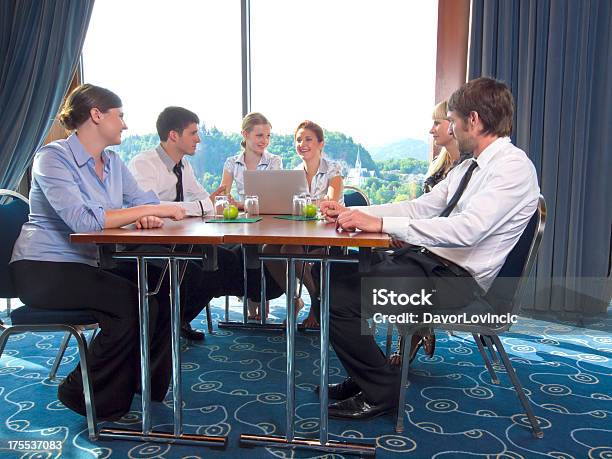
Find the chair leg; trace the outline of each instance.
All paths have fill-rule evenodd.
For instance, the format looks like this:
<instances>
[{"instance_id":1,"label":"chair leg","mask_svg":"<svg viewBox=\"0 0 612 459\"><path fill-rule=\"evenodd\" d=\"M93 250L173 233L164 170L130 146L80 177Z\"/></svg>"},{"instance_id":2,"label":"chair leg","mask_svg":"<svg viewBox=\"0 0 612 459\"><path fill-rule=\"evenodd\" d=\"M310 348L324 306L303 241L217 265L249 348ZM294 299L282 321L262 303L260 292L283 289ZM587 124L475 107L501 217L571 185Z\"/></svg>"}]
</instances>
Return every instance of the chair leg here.
<instances>
[{"instance_id":1,"label":"chair leg","mask_svg":"<svg viewBox=\"0 0 612 459\"><path fill-rule=\"evenodd\" d=\"M490 336L486 335L481 335L482 339L487 347L491 356L491 358L495 364L499 364L500 363L492 343L491 338Z\"/></svg>"},{"instance_id":2,"label":"chair leg","mask_svg":"<svg viewBox=\"0 0 612 459\"><path fill-rule=\"evenodd\" d=\"M496 374L487 356L483 345L481 339L481 335L476 335L474 332L472 335L474 339L487 369L491 377L492 383L496 385L500 383L499 379Z\"/></svg>"},{"instance_id":3,"label":"chair leg","mask_svg":"<svg viewBox=\"0 0 612 459\"><path fill-rule=\"evenodd\" d=\"M205 307L206 316L208 329L209 334L212 335L213 333L213 325L211 313L210 308L210 303L208 303ZM226 299L228 298L227 296Z\"/></svg>"},{"instance_id":4,"label":"chair leg","mask_svg":"<svg viewBox=\"0 0 612 459\"><path fill-rule=\"evenodd\" d=\"M401 362L401 371L398 401L396 424L395 429L396 433L402 433L404 430L404 415L406 395L406 387L410 362L410 360L407 356L406 351L406 342L411 342L410 335L402 335L400 348Z\"/></svg>"},{"instance_id":5,"label":"chair leg","mask_svg":"<svg viewBox=\"0 0 612 459\"><path fill-rule=\"evenodd\" d=\"M97 328L93 330L89 337L88 342L88 346L91 345L91 344L95 338L95 337L98 333L100 329L101 328Z\"/></svg>"},{"instance_id":6,"label":"chair leg","mask_svg":"<svg viewBox=\"0 0 612 459\"><path fill-rule=\"evenodd\" d=\"M2 355L7 341L9 337L12 333L10 329L11 328L8 328L3 330L0 334L0 359Z\"/></svg>"},{"instance_id":7,"label":"chair leg","mask_svg":"<svg viewBox=\"0 0 612 459\"><path fill-rule=\"evenodd\" d=\"M393 325L389 324L387 327L386 338L385 355L386 355L388 359L391 355L392 340L393 330Z\"/></svg>"},{"instance_id":8,"label":"chair leg","mask_svg":"<svg viewBox=\"0 0 612 459\"><path fill-rule=\"evenodd\" d=\"M49 379L53 381L56 377L57 371L62 360L70 340L71 334L70 332L65 332L57 354L49 374Z\"/></svg>"},{"instance_id":9,"label":"chair leg","mask_svg":"<svg viewBox=\"0 0 612 459\"><path fill-rule=\"evenodd\" d=\"M225 298L225 322L228 322L229 320L229 296L226 295Z\"/></svg>"},{"instance_id":10,"label":"chair leg","mask_svg":"<svg viewBox=\"0 0 612 459\"><path fill-rule=\"evenodd\" d=\"M7 317L10 317L11 311L11 298L7 298L6 301L7 301L6 314Z\"/></svg>"},{"instance_id":11,"label":"chair leg","mask_svg":"<svg viewBox=\"0 0 612 459\"><path fill-rule=\"evenodd\" d=\"M87 342L83 334L80 330L74 329L72 334L76 338L79 351L80 362L85 404L86 408L87 420L89 436L90 440L97 440L98 434L97 419L95 409L93 390L90 379L88 358L87 353Z\"/></svg>"},{"instance_id":12,"label":"chair leg","mask_svg":"<svg viewBox=\"0 0 612 459\"><path fill-rule=\"evenodd\" d=\"M504 366L513 385L532 427L533 433L537 438L543 438L543 433L540 428L539 424L534 414L529 401L526 396L514 369L500 339L497 335L492 335L490 338L492 339L498 351Z\"/></svg>"}]
</instances>

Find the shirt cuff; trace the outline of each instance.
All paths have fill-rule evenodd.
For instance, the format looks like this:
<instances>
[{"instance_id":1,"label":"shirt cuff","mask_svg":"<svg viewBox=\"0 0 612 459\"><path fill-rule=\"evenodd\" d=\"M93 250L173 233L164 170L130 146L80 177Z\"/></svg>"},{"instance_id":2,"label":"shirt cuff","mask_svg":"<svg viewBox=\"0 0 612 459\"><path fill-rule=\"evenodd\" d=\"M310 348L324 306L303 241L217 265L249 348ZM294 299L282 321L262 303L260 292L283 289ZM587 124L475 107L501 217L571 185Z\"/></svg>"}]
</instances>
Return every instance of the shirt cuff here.
<instances>
[{"instance_id":1,"label":"shirt cuff","mask_svg":"<svg viewBox=\"0 0 612 459\"><path fill-rule=\"evenodd\" d=\"M404 234L407 226L410 220L409 218L401 217L383 217L382 231L392 236L397 239L403 240Z\"/></svg>"},{"instance_id":2,"label":"shirt cuff","mask_svg":"<svg viewBox=\"0 0 612 459\"><path fill-rule=\"evenodd\" d=\"M92 228L91 231L98 231L104 229L105 225L105 210L103 206L99 204L92 202L85 202L85 206L91 213L94 219L97 224L97 228Z\"/></svg>"},{"instance_id":3,"label":"shirt cuff","mask_svg":"<svg viewBox=\"0 0 612 459\"><path fill-rule=\"evenodd\" d=\"M204 216L210 214L213 208L213 205L210 199L203 199L203 200L187 202L182 202L181 205L185 210L187 216Z\"/></svg>"}]
</instances>

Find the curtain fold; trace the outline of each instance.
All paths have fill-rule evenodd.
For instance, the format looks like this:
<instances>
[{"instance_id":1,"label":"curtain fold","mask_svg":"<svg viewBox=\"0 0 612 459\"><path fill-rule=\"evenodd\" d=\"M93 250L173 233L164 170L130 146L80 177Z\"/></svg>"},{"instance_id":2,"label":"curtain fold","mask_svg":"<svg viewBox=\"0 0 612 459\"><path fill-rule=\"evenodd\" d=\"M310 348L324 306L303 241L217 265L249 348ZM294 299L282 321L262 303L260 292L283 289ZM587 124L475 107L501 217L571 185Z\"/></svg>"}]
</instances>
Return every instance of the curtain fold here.
<instances>
[{"instance_id":1,"label":"curtain fold","mask_svg":"<svg viewBox=\"0 0 612 459\"><path fill-rule=\"evenodd\" d=\"M611 7L609 0L473 0L469 66L469 77L490 76L503 80L510 86L516 102L513 141L529 155L536 167L542 192L548 204L547 226L536 269L526 300L527 309L581 314L604 313L610 304L611 287L610 268L612 253L612 204L610 134L612 103L610 82L612 78Z\"/></svg>"},{"instance_id":2,"label":"curtain fold","mask_svg":"<svg viewBox=\"0 0 612 459\"><path fill-rule=\"evenodd\" d=\"M78 63L93 7L94 0L1 0L0 6L0 118L0 188L15 189L35 152L42 144L62 101Z\"/></svg>"}]
</instances>

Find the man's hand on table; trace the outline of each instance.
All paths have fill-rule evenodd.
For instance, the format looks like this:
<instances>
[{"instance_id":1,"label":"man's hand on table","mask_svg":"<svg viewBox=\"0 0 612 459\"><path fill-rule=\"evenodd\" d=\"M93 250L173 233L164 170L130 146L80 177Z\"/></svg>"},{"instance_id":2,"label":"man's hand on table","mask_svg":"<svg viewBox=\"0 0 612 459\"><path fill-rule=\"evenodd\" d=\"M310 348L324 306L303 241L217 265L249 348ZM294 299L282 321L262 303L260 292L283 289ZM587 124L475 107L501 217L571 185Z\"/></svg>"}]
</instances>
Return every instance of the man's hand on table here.
<instances>
[{"instance_id":1,"label":"man's hand on table","mask_svg":"<svg viewBox=\"0 0 612 459\"><path fill-rule=\"evenodd\" d=\"M336 223L337 228L347 231L354 231L358 229L367 232L382 232L382 218L370 215L356 209L350 209L343 206L335 201L324 201L320 203L321 211L327 221Z\"/></svg>"}]
</instances>

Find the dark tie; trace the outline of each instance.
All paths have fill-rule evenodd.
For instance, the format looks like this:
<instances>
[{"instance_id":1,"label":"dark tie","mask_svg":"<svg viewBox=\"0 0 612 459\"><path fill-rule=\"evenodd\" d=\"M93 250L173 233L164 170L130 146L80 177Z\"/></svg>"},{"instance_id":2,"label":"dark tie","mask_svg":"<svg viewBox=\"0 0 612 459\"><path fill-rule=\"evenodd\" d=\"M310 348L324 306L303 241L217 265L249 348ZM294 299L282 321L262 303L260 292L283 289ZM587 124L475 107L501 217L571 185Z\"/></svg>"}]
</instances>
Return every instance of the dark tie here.
<instances>
[{"instance_id":1,"label":"dark tie","mask_svg":"<svg viewBox=\"0 0 612 459\"><path fill-rule=\"evenodd\" d=\"M468 183L470 180L474 170L478 166L477 161L473 160L462 178L460 183L456 191L446 207L439 216L442 217L448 217L457 204L462 195L466 188Z\"/></svg>"},{"instance_id":2,"label":"dark tie","mask_svg":"<svg viewBox=\"0 0 612 459\"><path fill-rule=\"evenodd\" d=\"M473 160L462 178L460 183L456 191L447 206L440 215L440 217L448 217L457 204L462 195L466 188L468 183L470 180L474 170L478 166L477 161ZM392 256L401 256L412 250L415 250L415 246L408 244L407 246L396 249L393 250Z\"/></svg>"},{"instance_id":3,"label":"dark tie","mask_svg":"<svg viewBox=\"0 0 612 459\"><path fill-rule=\"evenodd\" d=\"M183 191L182 176L182 163L180 162L174 166L173 171L177 178L176 191L176 196L175 201L178 202L182 202L184 199Z\"/></svg>"}]
</instances>

